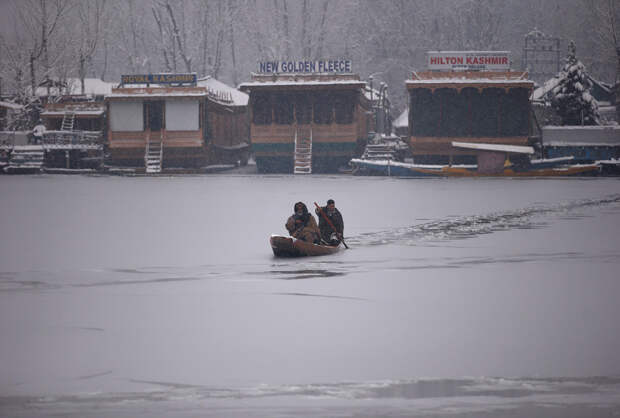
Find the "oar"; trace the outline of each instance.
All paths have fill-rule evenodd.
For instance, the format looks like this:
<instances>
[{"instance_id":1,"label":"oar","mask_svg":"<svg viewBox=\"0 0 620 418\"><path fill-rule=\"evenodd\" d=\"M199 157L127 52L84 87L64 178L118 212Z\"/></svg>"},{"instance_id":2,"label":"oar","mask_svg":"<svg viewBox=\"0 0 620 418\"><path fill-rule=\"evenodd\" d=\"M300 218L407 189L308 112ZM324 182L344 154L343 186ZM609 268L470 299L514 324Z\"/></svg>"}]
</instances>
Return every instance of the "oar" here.
<instances>
[{"instance_id":1,"label":"oar","mask_svg":"<svg viewBox=\"0 0 620 418\"><path fill-rule=\"evenodd\" d=\"M331 221L323 211L321 207L315 202L314 201L315 206L319 209L320 213L322 216L334 231L337 234L339 234L335 227ZM346 249L350 249L349 248L344 240L344 238L345 237L341 236L341 240Z\"/></svg>"}]
</instances>

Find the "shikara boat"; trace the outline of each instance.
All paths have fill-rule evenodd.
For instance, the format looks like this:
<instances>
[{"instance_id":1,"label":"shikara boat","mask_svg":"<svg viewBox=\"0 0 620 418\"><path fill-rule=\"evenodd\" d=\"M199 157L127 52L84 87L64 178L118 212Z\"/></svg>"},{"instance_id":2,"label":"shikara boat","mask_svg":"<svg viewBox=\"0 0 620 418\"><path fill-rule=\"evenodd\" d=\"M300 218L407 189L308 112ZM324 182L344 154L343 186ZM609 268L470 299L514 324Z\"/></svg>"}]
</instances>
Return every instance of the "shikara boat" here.
<instances>
[{"instance_id":1,"label":"shikara boat","mask_svg":"<svg viewBox=\"0 0 620 418\"><path fill-rule=\"evenodd\" d=\"M315 256L326 255L335 253L340 250L340 246L319 245L289 237L278 235L271 235L270 242L274 255L278 257L292 257Z\"/></svg>"}]
</instances>

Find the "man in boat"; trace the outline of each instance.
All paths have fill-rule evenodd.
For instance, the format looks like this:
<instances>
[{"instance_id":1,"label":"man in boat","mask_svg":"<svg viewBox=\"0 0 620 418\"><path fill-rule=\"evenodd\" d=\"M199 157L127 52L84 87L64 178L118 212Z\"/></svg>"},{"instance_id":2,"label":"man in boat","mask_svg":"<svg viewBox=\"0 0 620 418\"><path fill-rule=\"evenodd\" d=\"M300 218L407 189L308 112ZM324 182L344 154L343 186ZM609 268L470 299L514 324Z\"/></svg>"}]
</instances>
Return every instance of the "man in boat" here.
<instances>
[{"instance_id":1,"label":"man in boat","mask_svg":"<svg viewBox=\"0 0 620 418\"><path fill-rule=\"evenodd\" d=\"M320 243L320 231L314 218L308 211L307 206L302 202L297 202L294 206L294 214L289 217L285 225L291 236L304 241L317 244Z\"/></svg>"},{"instance_id":2,"label":"man in boat","mask_svg":"<svg viewBox=\"0 0 620 418\"><path fill-rule=\"evenodd\" d=\"M316 208L315 211L319 219L319 228L322 241L330 245L338 245L342 239L344 226L342 215L336 207L333 199L329 199L326 206L321 208ZM335 231L323 215L327 216L327 217L336 230Z\"/></svg>"}]
</instances>

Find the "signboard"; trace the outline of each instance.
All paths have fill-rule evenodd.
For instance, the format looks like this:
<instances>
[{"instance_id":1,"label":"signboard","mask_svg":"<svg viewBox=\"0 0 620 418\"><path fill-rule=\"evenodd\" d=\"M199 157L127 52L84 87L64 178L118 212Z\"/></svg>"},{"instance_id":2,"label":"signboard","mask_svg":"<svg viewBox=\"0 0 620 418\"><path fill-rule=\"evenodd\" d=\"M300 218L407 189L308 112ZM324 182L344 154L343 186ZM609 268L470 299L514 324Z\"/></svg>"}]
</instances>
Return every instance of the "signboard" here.
<instances>
[{"instance_id":1,"label":"signboard","mask_svg":"<svg viewBox=\"0 0 620 418\"><path fill-rule=\"evenodd\" d=\"M173 74L166 73L162 74L148 74L126 75L121 75L121 85L130 84L187 84L196 85L197 80L197 76L195 73Z\"/></svg>"},{"instance_id":2,"label":"signboard","mask_svg":"<svg viewBox=\"0 0 620 418\"><path fill-rule=\"evenodd\" d=\"M316 60L318 61L305 60L263 61L259 62L259 67L258 72L263 74L310 73L351 73L352 69L352 65L351 60L341 59L337 59L335 60Z\"/></svg>"},{"instance_id":3,"label":"signboard","mask_svg":"<svg viewBox=\"0 0 620 418\"><path fill-rule=\"evenodd\" d=\"M510 68L509 51L428 51L427 56L428 70L459 71L467 70L472 71L508 71Z\"/></svg>"}]
</instances>

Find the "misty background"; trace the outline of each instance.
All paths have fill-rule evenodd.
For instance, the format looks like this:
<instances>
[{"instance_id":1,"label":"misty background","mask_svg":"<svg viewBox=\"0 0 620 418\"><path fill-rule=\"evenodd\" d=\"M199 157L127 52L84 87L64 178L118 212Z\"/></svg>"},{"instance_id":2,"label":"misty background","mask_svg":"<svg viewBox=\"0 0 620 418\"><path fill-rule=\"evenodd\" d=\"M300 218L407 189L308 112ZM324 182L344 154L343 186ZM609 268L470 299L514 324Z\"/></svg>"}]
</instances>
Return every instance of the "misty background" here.
<instances>
[{"instance_id":1,"label":"misty background","mask_svg":"<svg viewBox=\"0 0 620 418\"><path fill-rule=\"evenodd\" d=\"M375 80L387 83L395 111L402 111L406 105L404 82L412 70L425 69L425 52L431 50L510 50L513 70L523 70L522 59L525 35L535 29L561 40L561 58L565 56L568 43L573 39L577 45L577 55L593 77L612 84L617 78L618 23L620 12L620 1L616 0L339 0L186 0L182 1L160 0L0 0L0 73L2 94L25 94L47 78L94 77L109 81L119 80L121 74L159 72L196 72L200 76L210 75L234 86L249 79L250 72L257 70L257 61L269 59L295 59L350 58L353 63L353 70L366 80L371 74Z\"/></svg>"}]
</instances>

